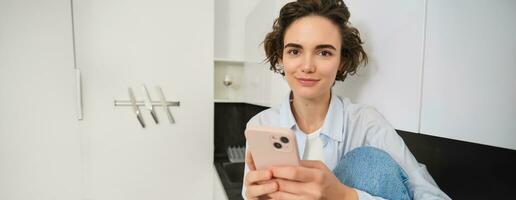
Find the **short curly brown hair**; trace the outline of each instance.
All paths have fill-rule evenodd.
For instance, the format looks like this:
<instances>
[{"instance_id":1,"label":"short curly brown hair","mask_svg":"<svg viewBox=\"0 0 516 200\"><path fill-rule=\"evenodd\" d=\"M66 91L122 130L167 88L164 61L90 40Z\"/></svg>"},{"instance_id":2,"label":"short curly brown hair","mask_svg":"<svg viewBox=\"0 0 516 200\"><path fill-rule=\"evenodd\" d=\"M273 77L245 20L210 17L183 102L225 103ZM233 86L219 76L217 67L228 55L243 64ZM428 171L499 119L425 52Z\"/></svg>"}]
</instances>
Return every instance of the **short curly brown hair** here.
<instances>
[{"instance_id":1,"label":"short curly brown hair","mask_svg":"<svg viewBox=\"0 0 516 200\"><path fill-rule=\"evenodd\" d=\"M266 54L266 62L270 63L270 69L275 72L285 75L283 69L277 66L280 59L282 59L284 36L288 27L296 20L306 16L321 16L326 18L333 22L338 28L341 35L341 66L338 71L335 80L342 81L349 75L354 75L358 67L361 63L367 64L368 57L362 46L363 43L358 30L349 24L350 13L347 7L342 0L299 0L295 2L291 2L282 7L279 17L274 22L272 32L268 33L263 42Z\"/></svg>"}]
</instances>

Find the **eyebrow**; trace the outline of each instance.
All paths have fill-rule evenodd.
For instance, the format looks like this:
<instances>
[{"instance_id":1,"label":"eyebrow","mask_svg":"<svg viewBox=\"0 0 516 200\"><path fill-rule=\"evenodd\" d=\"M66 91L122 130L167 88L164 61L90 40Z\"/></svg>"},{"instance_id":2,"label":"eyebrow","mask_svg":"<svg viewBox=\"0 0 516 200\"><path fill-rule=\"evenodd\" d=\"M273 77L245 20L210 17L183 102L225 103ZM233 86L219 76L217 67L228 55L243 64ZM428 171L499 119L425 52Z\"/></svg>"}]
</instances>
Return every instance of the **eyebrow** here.
<instances>
[{"instance_id":1,"label":"eyebrow","mask_svg":"<svg viewBox=\"0 0 516 200\"><path fill-rule=\"evenodd\" d=\"M316 46L316 49L323 49L327 48L335 50L337 49L332 45L328 44L321 44ZM301 48L302 50L302 45L294 43L289 43L285 45L284 48L290 47L297 48Z\"/></svg>"}]
</instances>

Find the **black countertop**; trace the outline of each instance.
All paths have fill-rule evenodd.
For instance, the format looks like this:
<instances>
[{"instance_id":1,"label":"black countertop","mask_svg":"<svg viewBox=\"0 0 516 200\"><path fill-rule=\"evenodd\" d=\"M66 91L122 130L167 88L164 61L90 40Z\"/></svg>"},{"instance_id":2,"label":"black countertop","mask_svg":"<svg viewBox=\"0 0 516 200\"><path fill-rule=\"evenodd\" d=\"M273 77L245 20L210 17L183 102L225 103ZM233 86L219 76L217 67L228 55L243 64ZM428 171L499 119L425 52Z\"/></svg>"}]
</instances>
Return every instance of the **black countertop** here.
<instances>
[{"instance_id":1,"label":"black countertop","mask_svg":"<svg viewBox=\"0 0 516 200\"><path fill-rule=\"evenodd\" d=\"M241 195L244 167L244 163L230 163L227 156L226 151L229 146L245 146L245 139L244 132L248 121L255 115L263 110L268 108L245 103L215 103L215 119L214 126L215 131L214 140L214 163L215 167L223 185L229 200L238 200L243 199Z\"/></svg>"},{"instance_id":2,"label":"black countertop","mask_svg":"<svg viewBox=\"0 0 516 200\"><path fill-rule=\"evenodd\" d=\"M243 199L241 195L242 188L243 182L244 167L244 163L230 163L227 158L216 158L214 164L219 177L222 183L227 196L229 200L239 200Z\"/></svg>"}]
</instances>

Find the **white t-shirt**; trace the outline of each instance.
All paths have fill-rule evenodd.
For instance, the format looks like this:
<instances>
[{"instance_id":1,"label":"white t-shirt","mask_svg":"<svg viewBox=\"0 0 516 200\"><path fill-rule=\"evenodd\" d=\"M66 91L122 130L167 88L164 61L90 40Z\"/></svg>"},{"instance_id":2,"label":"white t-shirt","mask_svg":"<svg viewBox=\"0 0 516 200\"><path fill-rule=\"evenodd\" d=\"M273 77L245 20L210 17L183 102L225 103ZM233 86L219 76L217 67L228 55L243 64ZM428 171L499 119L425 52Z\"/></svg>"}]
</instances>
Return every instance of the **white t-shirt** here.
<instances>
[{"instance_id":1,"label":"white t-shirt","mask_svg":"<svg viewBox=\"0 0 516 200\"><path fill-rule=\"evenodd\" d=\"M321 139L320 138L320 132L322 128L322 127L312 133L308 134L307 135L303 157L302 159L305 160L316 160L323 161L324 163L323 143Z\"/></svg>"}]
</instances>

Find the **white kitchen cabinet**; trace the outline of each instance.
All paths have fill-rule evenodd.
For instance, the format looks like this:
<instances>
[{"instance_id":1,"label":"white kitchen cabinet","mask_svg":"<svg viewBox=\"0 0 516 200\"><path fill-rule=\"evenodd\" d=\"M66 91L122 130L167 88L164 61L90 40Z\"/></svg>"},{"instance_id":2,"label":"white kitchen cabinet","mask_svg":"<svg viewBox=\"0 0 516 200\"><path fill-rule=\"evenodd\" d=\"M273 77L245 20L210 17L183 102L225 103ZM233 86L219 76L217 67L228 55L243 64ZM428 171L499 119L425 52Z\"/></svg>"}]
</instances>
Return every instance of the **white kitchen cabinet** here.
<instances>
[{"instance_id":1,"label":"white kitchen cabinet","mask_svg":"<svg viewBox=\"0 0 516 200\"><path fill-rule=\"evenodd\" d=\"M448 1L442 0L433 0L428 2L428 15L426 41L421 127L421 132L433 135L512 149L516 149L516 88L516 67L515 53L516 49L516 12L516 1L502 0L492 1L484 0L472 2L465 0Z\"/></svg>"},{"instance_id":2,"label":"white kitchen cabinet","mask_svg":"<svg viewBox=\"0 0 516 200\"><path fill-rule=\"evenodd\" d=\"M264 61L266 57L263 44L266 34L272 31L272 27L274 20L278 17L281 7L288 2L284 1L269 0L263 0L256 4L247 16L245 27L245 40L244 44L245 50L245 63L244 74L245 80L243 88L245 90L244 97L245 101L253 104L265 106L273 106L279 103L284 96L288 94L289 89L288 86L280 74L276 74L269 69L271 65Z\"/></svg>"},{"instance_id":3,"label":"white kitchen cabinet","mask_svg":"<svg viewBox=\"0 0 516 200\"><path fill-rule=\"evenodd\" d=\"M84 135L85 169L85 185L88 198L98 200L184 199L212 199L213 183L213 35L213 1L133 1L89 0L79 2L75 5L76 37L78 65L83 72L84 100L84 119L81 123L81 131ZM141 84L146 84L153 99L159 102L158 93L153 86L161 86L168 101L180 101L180 106L170 108L175 119L176 124L170 124L165 113L161 107L155 107L159 120L159 124L154 123L147 110L142 107L141 111L147 127L141 128L131 107L113 107L113 100L129 100L127 87L132 86L138 100L143 100L144 94L141 89Z\"/></svg>"},{"instance_id":4,"label":"white kitchen cabinet","mask_svg":"<svg viewBox=\"0 0 516 200\"><path fill-rule=\"evenodd\" d=\"M244 47L246 18L249 13L259 1L257 0L217 0L215 4L214 23L214 54L215 58L214 63L215 67L214 80L214 89L215 91L214 102L245 102L245 91L244 87L246 80L244 76ZM228 75L232 83L230 86L225 86L223 82Z\"/></svg>"},{"instance_id":5,"label":"white kitchen cabinet","mask_svg":"<svg viewBox=\"0 0 516 200\"><path fill-rule=\"evenodd\" d=\"M242 102L244 95L243 83L246 81L243 75L244 67L244 62L241 60L230 60L220 59L216 58L214 62L215 67L214 72L214 95L215 102ZM226 86L225 81L230 84Z\"/></svg>"},{"instance_id":6,"label":"white kitchen cabinet","mask_svg":"<svg viewBox=\"0 0 516 200\"><path fill-rule=\"evenodd\" d=\"M67 200L80 199L81 194L82 174L79 127L76 115L75 80L73 57L73 51L70 1L56 0L43 1L33 0L25 1L0 1L0 200L25 200L29 199L54 200Z\"/></svg>"},{"instance_id":7,"label":"white kitchen cabinet","mask_svg":"<svg viewBox=\"0 0 516 200\"><path fill-rule=\"evenodd\" d=\"M213 199L213 1L185 1L180 3L168 1L113 1L87 0L74 2L73 11L76 26L72 26L71 1L0 1L0 103L1 107L0 120L0 199L17 200L33 199L50 200L62 200L83 199L91 200L172 199ZM114 107L113 100L129 100L128 87L133 87L137 100L143 100L142 84L146 84L153 100L160 101L154 86L161 86L168 101L180 101L180 106L170 108L177 123L170 124L162 108L155 106L160 124L154 124L147 109L140 107L147 128L141 128L131 107ZM82 83L83 121L77 120L77 93L74 63L72 28L75 27L75 39L78 67L82 73Z\"/></svg>"},{"instance_id":8,"label":"white kitchen cabinet","mask_svg":"<svg viewBox=\"0 0 516 200\"><path fill-rule=\"evenodd\" d=\"M272 99L276 93L286 94L285 90L288 91L288 86L282 82L280 87L271 87L272 80L282 77L278 75L274 76L265 62L263 62L265 57L262 42L266 33L271 31L272 23L277 16L281 7L288 1L282 0L248 0L244 1L230 0L217 1L215 8L215 51L214 53L216 58L215 63L215 102L242 102L264 106L272 106L277 102ZM228 87L224 87L222 83L224 79L225 75L231 75L234 84Z\"/></svg>"},{"instance_id":9,"label":"white kitchen cabinet","mask_svg":"<svg viewBox=\"0 0 516 200\"><path fill-rule=\"evenodd\" d=\"M215 31L214 38L214 57L228 60L244 60L244 53L245 27L247 15L261 0L216 0L215 7L214 24L215 22L214 31Z\"/></svg>"}]
</instances>

